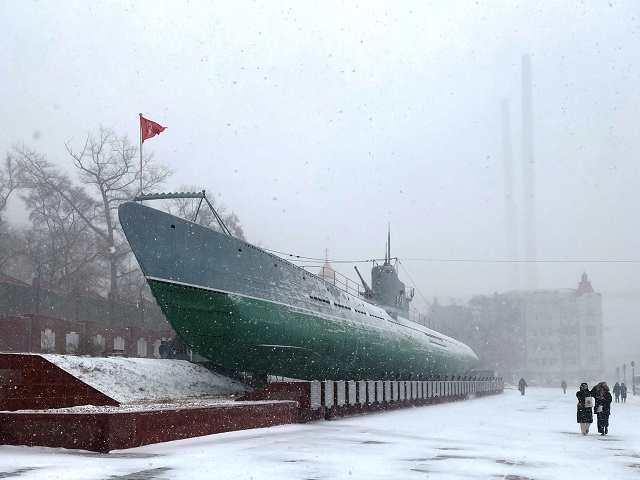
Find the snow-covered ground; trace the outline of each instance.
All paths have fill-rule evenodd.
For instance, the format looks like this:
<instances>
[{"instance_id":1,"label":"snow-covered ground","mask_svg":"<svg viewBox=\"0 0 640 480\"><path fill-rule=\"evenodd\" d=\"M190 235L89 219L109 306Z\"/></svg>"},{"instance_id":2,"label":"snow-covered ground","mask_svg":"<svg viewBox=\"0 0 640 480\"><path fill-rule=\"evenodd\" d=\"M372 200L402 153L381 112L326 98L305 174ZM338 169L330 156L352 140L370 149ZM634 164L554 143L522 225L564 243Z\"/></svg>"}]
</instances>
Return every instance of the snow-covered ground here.
<instances>
[{"instance_id":1,"label":"snow-covered ground","mask_svg":"<svg viewBox=\"0 0 640 480\"><path fill-rule=\"evenodd\" d=\"M561 389L529 388L524 397L510 387L504 394L460 402L440 404L335 420L226 433L100 454L82 451L33 447L0 446L0 478L85 480L100 479L301 479L496 479L529 480L593 478L622 480L640 478L640 397L629 397L626 403L613 403L608 437L598 435L594 424L588 436L582 436L575 420L575 392L573 385L565 395Z\"/></svg>"},{"instance_id":2,"label":"snow-covered ground","mask_svg":"<svg viewBox=\"0 0 640 480\"><path fill-rule=\"evenodd\" d=\"M240 395L248 389L239 382L213 372L200 365L181 360L113 357L106 358L65 355L43 354L42 356L59 367L75 376L97 390L124 404L130 404L169 401L173 402L188 399Z\"/></svg>"}]
</instances>

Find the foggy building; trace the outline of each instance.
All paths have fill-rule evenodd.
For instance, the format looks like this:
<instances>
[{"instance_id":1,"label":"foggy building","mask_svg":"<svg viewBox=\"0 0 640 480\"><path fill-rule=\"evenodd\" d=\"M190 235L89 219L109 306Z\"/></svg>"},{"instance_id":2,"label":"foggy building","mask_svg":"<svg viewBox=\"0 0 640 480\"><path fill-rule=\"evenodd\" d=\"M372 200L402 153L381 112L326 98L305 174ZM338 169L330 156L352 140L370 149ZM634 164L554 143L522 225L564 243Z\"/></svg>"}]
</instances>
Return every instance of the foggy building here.
<instances>
[{"instance_id":1,"label":"foggy building","mask_svg":"<svg viewBox=\"0 0 640 480\"><path fill-rule=\"evenodd\" d=\"M524 358L524 371L513 373L524 375L531 384L546 386L559 386L563 378L572 387L584 381L591 382L603 380L605 371L603 349L603 330L601 300L601 295L595 292L586 273L583 273L577 289L556 289L513 292L509 295L519 296L524 330L524 342L518 347L522 349L519 356Z\"/></svg>"},{"instance_id":2,"label":"foggy building","mask_svg":"<svg viewBox=\"0 0 640 480\"><path fill-rule=\"evenodd\" d=\"M508 382L515 383L523 376L530 385L558 387L563 379L572 387L586 381L591 383L603 380L605 371L603 356L603 333L601 295L595 292L585 272L577 288L524 290L496 293L492 296L476 296L468 302L468 314L463 322L456 324L459 338L473 348L480 360L481 368L494 371Z\"/></svg>"}]
</instances>

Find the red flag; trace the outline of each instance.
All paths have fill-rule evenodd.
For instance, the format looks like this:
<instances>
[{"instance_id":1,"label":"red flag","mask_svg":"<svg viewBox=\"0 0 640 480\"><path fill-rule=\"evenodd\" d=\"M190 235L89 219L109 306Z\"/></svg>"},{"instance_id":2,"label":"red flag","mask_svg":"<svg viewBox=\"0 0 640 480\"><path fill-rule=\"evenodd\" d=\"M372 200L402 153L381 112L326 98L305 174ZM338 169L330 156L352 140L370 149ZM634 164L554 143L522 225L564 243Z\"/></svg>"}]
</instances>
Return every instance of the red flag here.
<instances>
[{"instance_id":1,"label":"red flag","mask_svg":"<svg viewBox=\"0 0 640 480\"><path fill-rule=\"evenodd\" d=\"M166 127L164 127L157 123L149 120L140 115L141 139L142 143L147 139L159 134L164 131Z\"/></svg>"}]
</instances>

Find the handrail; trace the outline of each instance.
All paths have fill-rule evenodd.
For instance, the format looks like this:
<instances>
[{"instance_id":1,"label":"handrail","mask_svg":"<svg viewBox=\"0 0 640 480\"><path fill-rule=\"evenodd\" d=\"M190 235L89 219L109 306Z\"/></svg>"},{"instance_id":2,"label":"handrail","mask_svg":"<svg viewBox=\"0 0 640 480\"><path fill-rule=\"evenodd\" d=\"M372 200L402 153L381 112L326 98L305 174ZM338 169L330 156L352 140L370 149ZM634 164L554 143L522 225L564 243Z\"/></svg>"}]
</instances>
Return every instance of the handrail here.
<instances>
[{"instance_id":1,"label":"handrail","mask_svg":"<svg viewBox=\"0 0 640 480\"><path fill-rule=\"evenodd\" d=\"M304 270L345 292L359 298L365 293L360 284L331 268L320 265L305 265L300 267L304 269ZM323 271L330 271L333 275L331 276L318 274L311 271L310 269L313 269Z\"/></svg>"},{"instance_id":2,"label":"handrail","mask_svg":"<svg viewBox=\"0 0 640 480\"><path fill-rule=\"evenodd\" d=\"M141 194L135 197L134 197L133 201L158 200L166 199L183 198L205 198L205 192L204 190L201 192L175 192L147 194Z\"/></svg>"},{"instance_id":3,"label":"handrail","mask_svg":"<svg viewBox=\"0 0 640 480\"><path fill-rule=\"evenodd\" d=\"M186 199L200 199L200 202L195 213L193 221L195 223L203 200L207 203L216 220L219 225L222 232L230 236L233 236L228 228L224 223L220 216L206 196L206 191L202 190L201 192L175 192L147 194L142 193L134 198L133 201L140 202L147 200L161 200L181 198Z\"/></svg>"},{"instance_id":4,"label":"handrail","mask_svg":"<svg viewBox=\"0 0 640 480\"><path fill-rule=\"evenodd\" d=\"M365 289L361 284L353 280L330 267L322 265L305 265L299 267L318 278L337 288L362 300L370 303L370 300L365 298ZM407 319L412 322L439 332L443 332L449 328L436 318L429 317L414 310L409 310ZM316 271L325 272L330 271L329 275L323 275L316 273Z\"/></svg>"}]
</instances>

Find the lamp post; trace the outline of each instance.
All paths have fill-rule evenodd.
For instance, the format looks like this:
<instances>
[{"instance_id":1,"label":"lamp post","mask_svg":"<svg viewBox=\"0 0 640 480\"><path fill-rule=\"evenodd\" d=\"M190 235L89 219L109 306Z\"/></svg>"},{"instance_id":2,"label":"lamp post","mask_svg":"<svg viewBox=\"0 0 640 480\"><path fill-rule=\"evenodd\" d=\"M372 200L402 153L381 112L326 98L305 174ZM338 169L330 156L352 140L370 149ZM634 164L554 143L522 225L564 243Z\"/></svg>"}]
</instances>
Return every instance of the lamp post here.
<instances>
[{"instance_id":1,"label":"lamp post","mask_svg":"<svg viewBox=\"0 0 640 480\"><path fill-rule=\"evenodd\" d=\"M634 361L631 361L632 373L632 389L634 397L636 395L635 386L635 373L634 369L635 363Z\"/></svg>"},{"instance_id":2,"label":"lamp post","mask_svg":"<svg viewBox=\"0 0 640 480\"><path fill-rule=\"evenodd\" d=\"M623 382L626 386L627 381L626 380L626 364L623 364Z\"/></svg>"}]
</instances>

